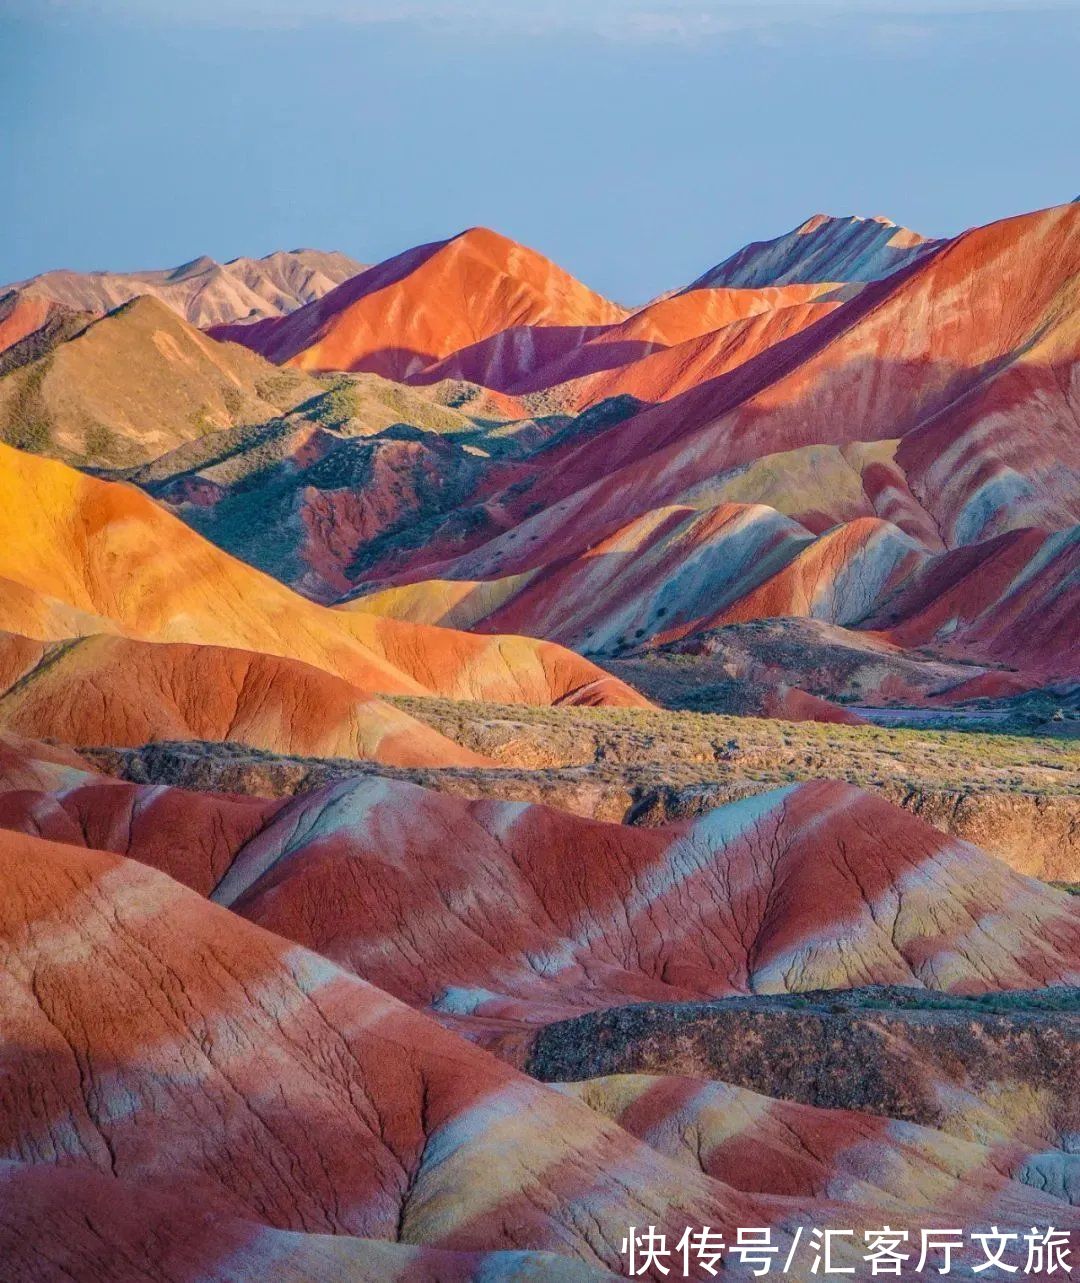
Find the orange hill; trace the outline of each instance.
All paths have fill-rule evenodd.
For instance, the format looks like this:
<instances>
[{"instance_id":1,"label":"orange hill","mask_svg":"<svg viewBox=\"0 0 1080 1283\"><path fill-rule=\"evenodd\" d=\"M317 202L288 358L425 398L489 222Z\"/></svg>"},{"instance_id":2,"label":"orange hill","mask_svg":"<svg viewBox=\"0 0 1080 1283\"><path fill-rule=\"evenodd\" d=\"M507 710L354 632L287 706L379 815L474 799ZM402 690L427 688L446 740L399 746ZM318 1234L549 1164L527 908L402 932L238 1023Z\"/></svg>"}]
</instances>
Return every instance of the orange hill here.
<instances>
[{"instance_id":1,"label":"orange hill","mask_svg":"<svg viewBox=\"0 0 1080 1283\"><path fill-rule=\"evenodd\" d=\"M310 370L361 370L402 379L459 349L518 325L589 328L623 320L627 312L590 290L540 254L486 229L476 228L448 240L412 249L371 269L288 317L241 327L225 326L212 330L213 336L245 343L272 360Z\"/></svg>"},{"instance_id":2,"label":"orange hill","mask_svg":"<svg viewBox=\"0 0 1080 1283\"><path fill-rule=\"evenodd\" d=\"M156 741L191 740L235 743L270 752L304 756L368 759L399 766L456 766L485 764L488 760L457 745L413 717L319 669L299 662L225 647L149 643L100 634L55 646L0 699L0 728L26 737L47 739L78 746L137 746Z\"/></svg>"},{"instance_id":3,"label":"orange hill","mask_svg":"<svg viewBox=\"0 0 1080 1283\"><path fill-rule=\"evenodd\" d=\"M0 447L0 627L50 641L90 633L114 633L147 640L230 646L312 664L363 690L385 693L433 693L501 702L549 703L584 699L640 705L643 698L590 663L556 645L519 637L485 637L322 608L217 549L132 487L86 476L63 464Z\"/></svg>"}]
</instances>

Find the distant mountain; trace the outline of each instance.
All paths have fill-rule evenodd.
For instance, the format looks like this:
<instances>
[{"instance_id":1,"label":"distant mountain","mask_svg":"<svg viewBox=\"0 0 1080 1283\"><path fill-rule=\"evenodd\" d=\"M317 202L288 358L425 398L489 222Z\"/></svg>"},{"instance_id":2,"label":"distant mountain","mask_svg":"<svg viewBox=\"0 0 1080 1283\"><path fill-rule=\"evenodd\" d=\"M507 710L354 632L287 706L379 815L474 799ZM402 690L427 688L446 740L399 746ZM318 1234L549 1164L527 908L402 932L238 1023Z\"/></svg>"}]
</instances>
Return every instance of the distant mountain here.
<instances>
[{"instance_id":1,"label":"distant mountain","mask_svg":"<svg viewBox=\"0 0 1080 1283\"><path fill-rule=\"evenodd\" d=\"M773 239L749 244L692 282L691 290L723 286L745 288L819 282L867 282L879 280L921 258L945 242L927 239L882 217L832 217L818 213L789 233Z\"/></svg>"},{"instance_id":2,"label":"distant mountain","mask_svg":"<svg viewBox=\"0 0 1080 1283\"><path fill-rule=\"evenodd\" d=\"M35 300L40 308L52 302L77 311L105 313L141 294L159 298L191 323L201 328L217 324L248 321L286 314L326 294L343 281L363 271L364 266L342 253L302 249L275 252L261 258L240 257L222 264L204 255L175 268L130 272L81 272L57 269L6 287L21 300Z\"/></svg>"}]
</instances>

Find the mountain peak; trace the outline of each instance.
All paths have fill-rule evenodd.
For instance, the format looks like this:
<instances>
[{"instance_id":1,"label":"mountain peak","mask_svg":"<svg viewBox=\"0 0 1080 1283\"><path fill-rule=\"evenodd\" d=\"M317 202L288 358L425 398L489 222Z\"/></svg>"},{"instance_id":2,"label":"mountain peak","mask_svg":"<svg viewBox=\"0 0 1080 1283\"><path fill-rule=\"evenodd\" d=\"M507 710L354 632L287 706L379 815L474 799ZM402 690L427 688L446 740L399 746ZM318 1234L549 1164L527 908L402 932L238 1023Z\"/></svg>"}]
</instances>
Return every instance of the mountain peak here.
<instances>
[{"instance_id":1,"label":"mountain peak","mask_svg":"<svg viewBox=\"0 0 1080 1283\"><path fill-rule=\"evenodd\" d=\"M690 289L713 287L756 288L795 284L868 282L888 276L941 244L903 227L884 215L843 217L817 213L788 233L775 238L749 244L694 281Z\"/></svg>"}]
</instances>

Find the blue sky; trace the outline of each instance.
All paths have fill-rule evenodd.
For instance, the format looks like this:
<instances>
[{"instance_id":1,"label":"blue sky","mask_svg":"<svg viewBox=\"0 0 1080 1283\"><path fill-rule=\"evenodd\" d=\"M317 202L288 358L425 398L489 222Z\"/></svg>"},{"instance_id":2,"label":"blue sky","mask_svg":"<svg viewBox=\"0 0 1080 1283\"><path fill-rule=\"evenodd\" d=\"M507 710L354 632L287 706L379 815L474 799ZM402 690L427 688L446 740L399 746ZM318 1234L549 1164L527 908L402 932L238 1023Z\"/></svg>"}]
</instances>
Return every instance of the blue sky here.
<instances>
[{"instance_id":1,"label":"blue sky","mask_svg":"<svg viewBox=\"0 0 1080 1283\"><path fill-rule=\"evenodd\" d=\"M884 214L932 236L1078 195L1080 0L1047 1L755 0L396 0L0 0L0 100L6 234L0 242L0 281L54 267L131 268L175 264L205 252L220 258L305 245L340 248L368 261L483 223L546 252L598 290L632 303L691 279L746 241L785 231L814 212Z\"/></svg>"}]
</instances>

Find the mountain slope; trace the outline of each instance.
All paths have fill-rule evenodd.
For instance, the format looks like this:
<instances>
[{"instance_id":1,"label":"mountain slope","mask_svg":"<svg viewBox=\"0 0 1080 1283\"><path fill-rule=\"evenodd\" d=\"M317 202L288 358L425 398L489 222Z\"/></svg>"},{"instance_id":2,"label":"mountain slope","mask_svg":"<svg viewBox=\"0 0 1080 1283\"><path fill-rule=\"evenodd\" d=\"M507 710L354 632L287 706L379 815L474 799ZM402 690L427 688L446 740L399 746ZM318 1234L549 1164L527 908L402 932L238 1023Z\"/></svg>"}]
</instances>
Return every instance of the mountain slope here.
<instances>
[{"instance_id":1,"label":"mountain slope","mask_svg":"<svg viewBox=\"0 0 1080 1283\"><path fill-rule=\"evenodd\" d=\"M334 601L351 589L360 560L369 559L381 543L461 501L480 479L481 462L475 453L435 432L396 425L374 437L352 432L352 418L340 427L318 423L318 407L302 414L253 427L222 430L177 448L148 465L124 474L221 547L316 600ZM416 400L434 418L438 408ZM474 426L459 416L462 433ZM363 418L368 405L358 407Z\"/></svg>"},{"instance_id":2,"label":"mountain slope","mask_svg":"<svg viewBox=\"0 0 1080 1283\"><path fill-rule=\"evenodd\" d=\"M89 633L113 633L141 639L234 647L314 665L364 691L410 693L439 691L459 697L548 703L588 699L643 704L641 697L585 660L552 644L516 637L487 638L333 611L317 606L217 549L132 487L88 477L60 463L0 446L0 581L8 581L0 600L0 627L52 641Z\"/></svg>"},{"instance_id":3,"label":"mountain slope","mask_svg":"<svg viewBox=\"0 0 1080 1283\"><path fill-rule=\"evenodd\" d=\"M258 356L237 345L221 344L201 333L155 298L139 297L77 332L0 378L0 438L36 451L93 464L128 464L146 461L218 427L265 421L323 390L302 376L282 374Z\"/></svg>"},{"instance_id":4,"label":"mountain slope","mask_svg":"<svg viewBox=\"0 0 1080 1283\"><path fill-rule=\"evenodd\" d=\"M450 356L411 376L412 382L425 383L445 378L462 379L505 392L517 394L540 391L568 381L624 368L658 352L697 340L755 317L770 315L796 307L805 308L819 300L831 300L844 292L831 284L755 290L702 289L664 297L649 304L615 323L583 329L573 326L521 325L502 330L487 338L453 352Z\"/></svg>"},{"instance_id":5,"label":"mountain slope","mask_svg":"<svg viewBox=\"0 0 1080 1283\"><path fill-rule=\"evenodd\" d=\"M1070 524L1079 517L1080 467L1069 427L1076 403L1080 349L1080 208L1072 204L976 229L891 280L871 287L779 351L775 364L749 362L732 375L714 380L599 435L538 474L559 497L604 475L615 485L621 464L647 471L654 482L643 490L673 497L689 485L760 455L806 445L905 437L933 424L938 443L935 459L964 459L945 504L936 501L928 460L914 458L905 470L910 488L945 530L968 518L965 543L1008 526ZM1008 376L1021 385L1010 402L970 414L967 399L981 386L998 386ZM1052 430L1038 430L1033 416L1048 393L1056 399ZM543 497L534 485L521 500L532 505Z\"/></svg>"}]
</instances>

